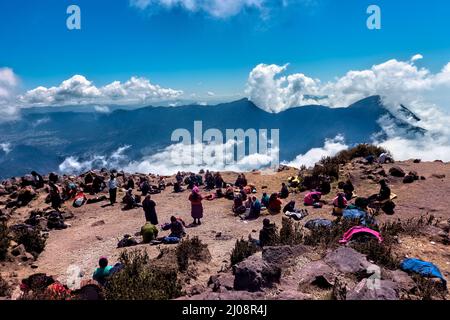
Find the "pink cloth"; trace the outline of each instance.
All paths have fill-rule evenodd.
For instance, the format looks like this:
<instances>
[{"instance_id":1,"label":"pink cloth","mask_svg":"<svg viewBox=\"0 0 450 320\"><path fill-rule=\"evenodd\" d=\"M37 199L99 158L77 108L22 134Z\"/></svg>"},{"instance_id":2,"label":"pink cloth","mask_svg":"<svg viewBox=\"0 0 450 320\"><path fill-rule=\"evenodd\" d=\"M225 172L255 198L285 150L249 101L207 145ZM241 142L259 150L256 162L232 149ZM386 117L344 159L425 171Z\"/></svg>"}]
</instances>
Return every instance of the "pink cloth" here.
<instances>
[{"instance_id":1,"label":"pink cloth","mask_svg":"<svg viewBox=\"0 0 450 320\"><path fill-rule=\"evenodd\" d=\"M335 197L333 201L333 205L336 207L338 207L338 201L339 195ZM344 194L342 192L343 198L342 198L344 206L346 207L348 204L348 203L347 199L346 199Z\"/></svg>"},{"instance_id":2,"label":"pink cloth","mask_svg":"<svg viewBox=\"0 0 450 320\"><path fill-rule=\"evenodd\" d=\"M322 194L320 193L322 192L311 192L307 194L306 195L304 198L304 204L312 206L315 201L314 202L313 196L316 195L318 196L318 199L320 199Z\"/></svg>"},{"instance_id":3,"label":"pink cloth","mask_svg":"<svg viewBox=\"0 0 450 320\"><path fill-rule=\"evenodd\" d=\"M381 244L383 240L381 236L378 232L368 228L360 226L355 226L350 229L346 232L344 233L343 238L338 242L341 244L345 244L349 242L352 238L355 235L361 233L367 233L372 235L376 237Z\"/></svg>"},{"instance_id":4,"label":"pink cloth","mask_svg":"<svg viewBox=\"0 0 450 320\"><path fill-rule=\"evenodd\" d=\"M192 190L194 193L199 193L199 188L196 186L194 186Z\"/></svg>"}]
</instances>

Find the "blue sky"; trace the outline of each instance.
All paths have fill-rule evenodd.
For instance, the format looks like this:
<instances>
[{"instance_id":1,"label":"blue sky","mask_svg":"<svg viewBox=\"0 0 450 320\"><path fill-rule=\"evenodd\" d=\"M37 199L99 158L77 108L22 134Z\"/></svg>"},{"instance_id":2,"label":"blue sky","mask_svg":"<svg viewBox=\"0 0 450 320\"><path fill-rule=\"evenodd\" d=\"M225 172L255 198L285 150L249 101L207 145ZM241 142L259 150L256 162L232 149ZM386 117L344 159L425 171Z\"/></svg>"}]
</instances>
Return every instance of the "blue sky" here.
<instances>
[{"instance_id":1,"label":"blue sky","mask_svg":"<svg viewBox=\"0 0 450 320\"><path fill-rule=\"evenodd\" d=\"M392 58L406 60L418 52L426 57L419 63L435 73L450 61L450 2L439 0L344 0L283 0L288 3L284 6L279 1L269 1L264 10L246 8L228 17L215 17L201 10L195 12L179 7L165 9L155 4L144 9L131 6L129 0L16 0L0 2L0 67L12 68L21 81L22 91L39 86L54 86L76 74L82 74L97 85L104 85L115 80L125 81L132 76L140 76L162 86L181 90L201 96L210 90L220 96L242 95L250 71L260 63L283 65L289 63L289 72L302 72L311 77L330 80L352 69L364 69ZM366 28L366 9L371 4L380 5L382 12L382 30L371 31ZM73 3L81 7L82 30L70 31L66 28L66 8Z\"/></svg>"}]
</instances>

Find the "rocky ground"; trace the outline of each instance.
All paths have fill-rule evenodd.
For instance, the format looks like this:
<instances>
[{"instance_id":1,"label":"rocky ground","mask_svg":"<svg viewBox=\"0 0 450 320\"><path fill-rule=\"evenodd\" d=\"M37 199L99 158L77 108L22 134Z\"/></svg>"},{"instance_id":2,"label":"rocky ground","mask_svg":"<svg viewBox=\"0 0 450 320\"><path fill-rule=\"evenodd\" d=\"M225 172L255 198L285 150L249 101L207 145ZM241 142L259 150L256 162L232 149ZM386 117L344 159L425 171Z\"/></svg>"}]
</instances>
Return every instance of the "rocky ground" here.
<instances>
[{"instance_id":1,"label":"rocky ground","mask_svg":"<svg viewBox=\"0 0 450 320\"><path fill-rule=\"evenodd\" d=\"M411 277L401 271L382 268L380 290L367 290L367 276L361 276L371 264L366 257L349 247L325 248L301 245L269 248L255 254L234 267L230 268L230 255L237 239L252 237L257 238L264 216L255 221L243 221L231 213L232 202L223 198L204 202L204 217L202 225L186 229L189 237L197 236L206 244L211 255L211 261L196 263L197 273L182 284L186 295L180 299L329 299L340 295L347 299L399 299L412 292L415 284ZM413 257L432 262L439 267L444 277L449 278L450 270L450 252L448 248L448 221L450 217L450 164L439 162L419 162L408 161L382 165L366 165L354 160L341 168L340 180L351 179L359 196L368 196L378 192L377 180L387 175L393 193L397 194L395 215L389 216L382 214L376 218L381 223L399 219L403 221L429 214L441 219L438 224L424 228L413 235L400 235L394 253L400 257ZM14 244L10 248L9 258L1 264L1 275L13 288L12 299L17 298L20 292L17 285L21 279L38 272L50 274L65 284L75 268L80 268L79 279L90 279L100 256L107 256L111 262L115 262L123 249L117 249L117 243L124 234L136 234L145 221L142 208L125 211L121 210L122 205L106 206L106 201L74 208L69 201L63 207L67 217L74 216L65 222L71 225L66 229L49 231L45 249L36 260L24 252L17 252L17 257L11 254ZM181 216L188 224L192 221L190 214L189 190L182 193L172 193L172 186L151 198L157 203L158 218L160 223L168 222L171 215ZM286 182L288 177L297 174L298 169L286 168L278 172L249 172L246 179L257 188L257 198L261 197L262 192L278 192L282 182ZM9 209L4 209L10 198L9 194L0 195L0 208L4 215L8 215L8 225L23 223L33 209L47 209L45 201L47 194L42 188L34 200L24 207ZM333 219L331 202L337 191L337 182L330 193L323 198L328 204L319 209L309 209L309 216L300 223L319 217ZM410 183L403 183L404 177L394 177L388 173L394 165L407 173L415 171L420 178ZM139 245L132 248L145 249L151 258L156 258L166 245ZM283 205L293 198L302 209L304 193L292 193L288 199L283 200ZM238 173L227 172L222 174L225 181L234 182ZM280 227L283 214L268 217ZM118 200L124 195L124 189L118 193ZM243 286L236 291L236 280ZM175 180L171 176L167 181ZM160 235L169 233L162 231ZM201 191L205 195L209 192Z\"/></svg>"}]
</instances>

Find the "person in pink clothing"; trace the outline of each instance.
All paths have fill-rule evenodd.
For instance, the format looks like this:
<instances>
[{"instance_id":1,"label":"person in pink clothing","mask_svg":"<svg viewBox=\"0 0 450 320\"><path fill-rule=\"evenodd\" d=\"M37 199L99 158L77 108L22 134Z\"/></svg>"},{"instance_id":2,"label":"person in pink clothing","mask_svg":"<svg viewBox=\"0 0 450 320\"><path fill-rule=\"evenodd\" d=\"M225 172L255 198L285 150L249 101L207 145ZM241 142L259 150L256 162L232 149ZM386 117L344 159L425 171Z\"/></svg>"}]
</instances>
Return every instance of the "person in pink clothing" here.
<instances>
[{"instance_id":1,"label":"person in pink clothing","mask_svg":"<svg viewBox=\"0 0 450 320\"><path fill-rule=\"evenodd\" d=\"M316 204L320 203L321 195L322 195L321 192L314 191L316 192L310 192L304 196L304 205L307 206L313 206Z\"/></svg>"},{"instance_id":2,"label":"person in pink clothing","mask_svg":"<svg viewBox=\"0 0 450 320\"><path fill-rule=\"evenodd\" d=\"M335 198L334 197L333 204L334 208L333 209L333 215L336 216L342 216L343 212L343 210L347 207L348 203L348 202L345 196L345 193L341 192L340 193L339 192Z\"/></svg>"},{"instance_id":3,"label":"person in pink clothing","mask_svg":"<svg viewBox=\"0 0 450 320\"><path fill-rule=\"evenodd\" d=\"M199 219L203 218L203 207L202 202L203 198L200 194L199 188L196 186L194 186L191 195L189 196L189 200L191 203L191 215L194 220L193 224L195 225L199 225L201 224L201 220Z\"/></svg>"}]
</instances>

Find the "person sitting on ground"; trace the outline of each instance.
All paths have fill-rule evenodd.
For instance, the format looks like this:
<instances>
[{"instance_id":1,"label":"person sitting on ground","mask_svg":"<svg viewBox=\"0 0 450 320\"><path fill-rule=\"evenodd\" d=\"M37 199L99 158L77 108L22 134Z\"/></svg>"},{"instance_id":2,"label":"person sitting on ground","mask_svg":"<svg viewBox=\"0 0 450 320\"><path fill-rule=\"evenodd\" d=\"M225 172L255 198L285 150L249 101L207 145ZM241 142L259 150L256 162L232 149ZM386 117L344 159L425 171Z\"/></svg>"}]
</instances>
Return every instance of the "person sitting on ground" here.
<instances>
[{"instance_id":1,"label":"person sitting on ground","mask_svg":"<svg viewBox=\"0 0 450 320\"><path fill-rule=\"evenodd\" d=\"M259 218L261 211L261 204L259 200L254 196L252 197L251 198L251 204L250 208L249 213L245 218L251 220Z\"/></svg>"},{"instance_id":2,"label":"person sitting on ground","mask_svg":"<svg viewBox=\"0 0 450 320\"><path fill-rule=\"evenodd\" d=\"M392 163L393 161L392 157L391 157L386 153L382 152L378 158L377 162L381 164L384 164L389 162Z\"/></svg>"},{"instance_id":3,"label":"person sitting on ground","mask_svg":"<svg viewBox=\"0 0 450 320\"><path fill-rule=\"evenodd\" d=\"M117 193L118 183L116 178L114 174L112 174L110 175L110 179L108 182L109 193L110 205L112 206L116 203ZM131 187L130 189L132 189Z\"/></svg>"},{"instance_id":4,"label":"person sitting on ground","mask_svg":"<svg viewBox=\"0 0 450 320\"><path fill-rule=\"evenodd\" d=\"M243 201L246 201L248 197L247 194L247 193L244 188L245 187L240 187L240 188L239 192L241 196Z\"/></svg>"},{"instance_id":5,"label":"person sitting on ground","mask_svg":"<svg viewBox=\"0 0 450 320\"><path fill-rule=\"evenodd\" d=\"M193 223L195 225L201 225L201 218L203 218L203 207L202 202L203 198L200 194L199 188L196 185L192 190L192 192L189 197L189 201L191 202L191 215L194 220Z\"/></svg>"},{"instance_id":6,"label":"person sitting on ground","mask_svg":"<svg viewBox=\"0 0 450 320\"><path fill-rule=\"evenodd\" d=\"M64 201L72 199L76 196L77 192L77 186L74 182L70 181L66 186L64 189L64 194L63 199Z\"/></svg>"},{"instance_id":7,"label":"person sitting on ground","mask_svg":"<svg viewBox=\"0 0 450 320\"><path fill-rule=\"evenodd\" d=\"M122 209L125 210L130 210L138 206L135 196L132 193L132 189L129 189L126 193L122 200L125 205L126 206Z\"/></svg>"},{"instance_id":8,"label":"person sitting on ground","mask_svg":"<svg viewBox=\"0 0 450 320\"><path fill-rule=\"evenodd\" d=\"M235 198L234 194L234 190L232 186L228 184L226 188L225 197L226 199L230 200L234 200Z\"/></svg>"},{"instance_id":9,"label":"person sitting on ground","mask_svg":"<svg viewBox=\"0 0 450 320\"><path fill-rule=\"evenodd\" d=\"M269 202L270 198L265 191L262 196L261 201L262 206L267 208L269 206Z\"/></svg>"},{"instance_id":10,"label":"person sitting on ground","mask_svg":"<svg viewBox=\"0 0 450 320\"><path fill-rule=\"evenodd\" d=\"M132 176L130 176L127 180L126 188L127 190L132 189L134 189L135 188L135 184L134 180Z\"/></svg>"},{"instance_id":11,"label":"person sitting on ground","mask_svg":"<svg viewBox=\"0 0 450 320\"><path fill-rule=\"evenodd\" d=\"M95 271L93 274L93 280L97 281L101 286L105 286L106 282L107 281L113 267L108 265L108 259L105 257L101 257L99 260L99 266Z\"/></svg>"},{"instance_id":12,"label":"person sitting on ground","mask_svg":"<svg viewBox=\"0 0 450 320\"><path fill-rule=\"evenodd\" d=\"M273 193L270 197L269 199L269 203L267 208L270 214L273 215L279 214L281 211L281 206L282 202L281 201L278 197L278 195L277 193Z\"/></svg>"},{"instance_id":13,"label":"person sitting on ground","mask_svg":"<svg viewBox=\"0 0 450 320\"><path fill-rule=\"evenodd\" d=\"M263 221L263 227L260 231L259 236L259 245L262 247L267 246L271 246L276 244L278 239L277 229L275 223L271 223L269 219L265 218Z\"/></svg>"},{"instance_id":14,"label":"person sitting on ground","mask_svg":"<svg viewBox=\"0 0 450 320\"><path fill-rule=\"evenodd\" d=\"M143 197L147 196L147 195L150 191L151 187L147 179L142 179L142 181L140 185L140 190Z\"/></svg>"},{"instance_id":15,"label":"person sitting on ground","mask_svg":"<svg viewBox=\"0 0 450 320\"><path fill-rule=\"evenodd\" d=\"M173 192L175 193L179 193L185 190L181 187L181 185L178 181L174 183L173 188Z\"/></svg>"},{"instance_id":16,"label":"person sitting on ground","mask_svg":"<svg viewBox=\"0 0 450 320\"><path fill-rule=\"evenodd\" d=\"M347 207L348 203L347 198L346 200L345 195L343 192L339 192L337 196L334 198L333 203L333 215L336 216L342 216L343 212L343 210Z\"/></svg>"},{"instance_id":17,"label":"person sitting on ground","mask_svg":"<svg viewBox=\"0 0 450 320\"><path fill-rule=\"evenodd\" d=\"M289 197L289 190L285 183L283 181L281 190L279 194L279 195L281 199L285 199Z\"/></svg>"},{"instance_id":18,"label":"person sitting on ground","mask_svg":"<svg viewBox=\"0 0 450 320\"><path fill-rule=\"evenodd\" d=\"M244 183L243 175L239 174L235 182L235 186L239 188L241 188L242 186L242 188L246 186L246 183Z\"/></svg>"},{"instance_id":19,"label":"person sitting on ground","mask_svg":"<svg viewBox=\"0 0 450 320\"><path fill-rule=\"evenodd\" d=\"M391 190L388 185L385 179L383 179L379 181L380 186L380 190L378 195L377 200L380 201L390 200L391 192Z\"/></svg>"},{"instance_id":20,"label":"person sitting on ground","mask_svg":"<svg viewBox=\"0 0 450 320\"><path fill-rule=\"evenodd\" d=\"M321 202L320 202L322 194L320 193L322 192L315 191L314 192L310 192L305 195L304 200L304 205L306 206L321 207Z\"/></svg>"},{"instance_id":21,"label":"person sitting on ground","mask_svg":"<svg viewBox=\"0 0 450 320\"><path fill-rule=\"evenodd\" d=\"M158 186L159 190L165 190L166 186L166 182L164 178L164 177L161 176L159 179Z\"/></svg>"},{"instance_id":22,"label":"person sitting on ground","mask_svg":"<svg viewBox=\"0 0 450 320\"><path fill-rule=\"evenodd\" d=\"M240 215L245 213L246 209L243 203L242 196L241 194L237 194L234 198L234 203L232 209L235 215Z\"/></svg>"},{"instance_id":23,"label":"person sitting on ground","mask_svg":"<svg viewBox=\"0 0 450 320\"><path fill-rule=\"evenodd\" d=\"M178 241L186 234L184 228L183 223L178 219L174 216L171 216L170 220L171 222L162 226L163 231L164 230L170 230L171 232L168 237L171 238L178 238Z\"/></svg>"},{"instance_id":24,"label":"person sitting on ground","mask_svg":"<svg viewBox=\"0 0 450 320\"><path fill-rule=\"evenodd\" d=\"M55 210L56 211L52 211L47 217L47 228L49 229L62 230L67 228L68 226L64 223L64 219L61 213L60 212Z\"/></svg>"},{"instance_id":25,"label":"person sitting on ground","mask_svg":"<svg viewBox=\"0 0 450 320\"><path fill-rule=\"evenodd\" d=\"M31 174L33 177L33 187L35 187L37 189L43 188L44 186L44 180L42 176L35 171L32 171Z\"/></svg>"},{"instance_id":26,"label":"person sitting on ground","mask_svg":"<svg viewBox=\"0 0 450 320\"><path fill-rule=\"evenodd\" d=\"M73 207L80 207L84 205L87 201L87 198L82 189L77 193L77 194L74 199L73 203Z\"/></svg>"},{"instance_id":27,"label":"person sitting on ground","mask_svg":"<svg viewBox=\"0 0 450 320\"><path fill-rule=\"evenodd\" d=\"M142 235L143 239L143 243L149 243L157 238L159 232L156 226L150 222L148 221L143 225L145 226L142 226L140 234Z\"/></svg>"},{"instance_id":28,"label":"person sitting on ground","mask_svg":"<svg viewBox=\"0 0 450 320\"><path fill-rule=\"evenodd\" d=\"M156 207L156 202L151 199L151 195L147 195L144 200L142 204L145 215L145 218L147 222L151 222L154 226L158 224L158 220L155 207Z\"/></svg>"},{"instance_id":29,"label":"person sitting on ground","mask_svg":"<svg viewBox=\"0 0 450 320\"><path fill-rule=\"evenodd\" d=\"M84 178L84 184L87 185L92 185L93 181L94 180L92 171L87 172Z\"/></svg>"},{"instance_id":30,"label":"person sitting on ground","mask_svg":"<svg viewBox=\"0 0 450 320\"><path fill-rule=\"evenodd\" d=\"M247 186L248 184L245 174L242 174L241 176L243 187Z\"/></svg>"},{"instance_id":31,"label":"person sitting on ground","mask_svg":"<svg viewBox=\"0 0 450 320\"><path fill-rule=\"evenodd\" d=\"M343 184L342 188L345 195L346 200L350 201L353 197L354 187L351 181L349 179Z\"/></svg>"},{"instance_id":32,"label":"person sitting on ground","mask_svg":"<svg viewBox=\"0 0 450 320\"><path fill-rule=\"evenodd\" d=\"M180 171L178 171L175 178L176 178L176 182L181 186L181 185L183 181L183 176L182 176Z\"/></svg>"},{"instance_id":33,"label":"person sitting on ground","mask_svg":"<svg viewBox=\"0 0 450 320\"><path fill-rule=\"evenodd\" d=\"M290 212L296 212L295 205L295 200L291 200L290 202L285 205L283 209L283 213Z\"/></svg>"}]
</instances>

